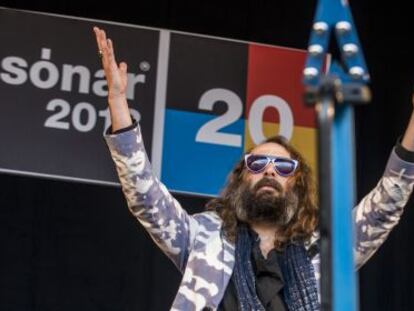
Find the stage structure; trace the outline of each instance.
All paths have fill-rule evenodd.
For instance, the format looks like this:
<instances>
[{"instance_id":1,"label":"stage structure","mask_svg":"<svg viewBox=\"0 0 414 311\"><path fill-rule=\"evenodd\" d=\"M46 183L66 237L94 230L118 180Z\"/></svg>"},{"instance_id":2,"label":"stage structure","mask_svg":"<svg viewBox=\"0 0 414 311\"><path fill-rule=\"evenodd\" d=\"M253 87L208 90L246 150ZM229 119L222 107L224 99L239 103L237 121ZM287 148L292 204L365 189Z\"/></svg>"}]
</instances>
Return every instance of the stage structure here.
<instances>
[{"instance_id":1,"label":"stage structure","mask_svg":"<svg viewBox=\"0 0 414 311\"><path fill-rule=\"evenodd\" d=\"M370 99L370 93L368 88L369 76L348 2L344 0L320 0L316 11L308 49L308 55L304 71L304 81L306 88L305 98L307 103L315 106L319 131L318 136L319 201L320 205L320 230L321 236L320 243L321 265L321 308L325 311L356 311L358 304L356 275L353 256L353 227L351 210L355 203L355 174L354 121L353 108L355 104L368 103ZM330 38L336 38L342 62L334 61L325 75L325 56L329 48Z\"/></svg>"}]
</instances>

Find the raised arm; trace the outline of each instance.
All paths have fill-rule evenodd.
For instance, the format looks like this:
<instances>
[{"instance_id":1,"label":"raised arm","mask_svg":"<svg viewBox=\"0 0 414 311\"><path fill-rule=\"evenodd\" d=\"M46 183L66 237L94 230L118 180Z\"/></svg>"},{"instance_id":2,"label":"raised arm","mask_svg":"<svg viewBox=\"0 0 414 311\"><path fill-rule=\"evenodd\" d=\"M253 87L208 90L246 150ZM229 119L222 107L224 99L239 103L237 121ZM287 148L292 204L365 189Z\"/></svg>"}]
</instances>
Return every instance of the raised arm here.
<instances>
[{"instance_id":1,"label":"raised arm","mask_svg":"<svg viewBox=\"0 0 414 311\"><path fill-rule=\"evenodd\" d=\"M112 126L112 130L115 131L125 128L133 124L130 115L126 97L127 83L127 64L124 62L117 64L115 57L112 40L106 37L105 31L98 28L99 27L94 27L94 28L99 54L101 58L103 67L108 85L108 101Z\"/></svg>"},{"instance_id":2,"label":"raised arm","mask_svg":"<svg viewBox=\"0 0 414 311\"><path fill-rule=\"evenodd\" d=\"M131 212L145 228L162 251L170 257L180 270L184 268L198 225L197 221L186 213L180 205L171 195L166 188L153 174L144 146L140 129L137 123L134 127L130 115L126 97L127 79L127 64L123 62L117 64L115 57L112 41L106 37L105 31L94 26L95 34L102 63L108 85L108 100L112 125L112 132L107 134L105 138L108 145L117 170L124 194Z\"/></svg>"},{"instance_id":3,"label":"raised arm","mask_svg":"<svg viewBox=\"0 0 414 311\"><path fill-rule=\"evenodd\" d=\"M355 255L357 268L361 267L376 251L386 239L392 229L399 221L405 206L411 194L414 183L414 110L409 122L401 143L398 142L392 152L388 162L383 176L377 185L358 205L353 212L354 219L356 226L356 234Z\"/></svg>"}]
</instances>

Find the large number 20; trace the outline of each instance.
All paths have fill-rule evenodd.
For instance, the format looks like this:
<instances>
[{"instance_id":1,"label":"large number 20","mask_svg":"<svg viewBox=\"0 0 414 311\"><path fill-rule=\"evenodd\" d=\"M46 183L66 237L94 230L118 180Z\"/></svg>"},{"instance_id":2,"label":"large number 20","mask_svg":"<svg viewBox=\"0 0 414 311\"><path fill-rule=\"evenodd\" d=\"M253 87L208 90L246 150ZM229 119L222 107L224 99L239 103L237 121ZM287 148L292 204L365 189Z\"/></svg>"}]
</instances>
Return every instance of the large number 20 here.
<instances>
[{"instance_id":1,"label":"large number 20","mask_svg":"<svg viewBox=\"0 0 414 311\"><path fill-rule=\"evenodd\" d=\"M226 103L228 107L227 111L223 114L213 119L202 126L198 131L196 137L197 142L216 144L238 147L242 147L242 136L238 134L219 132L223 128L232 124L241 118L243 109L243 103L236 93L226 89L216 88L204 93L201 97L199 103L199 109L203 110L212 111L214 104L221 101ZM268 108L273 108L277 110L279 114L280 124L279 134L290 140L292 135L294 122L292 112L287 102L280 97L273 95L262 95L253 102L248 117L248 125L250 132L250 136L255 144L262 142L265 138L263 131L262 123L264 111Z\"/></svg>"}]
</instances>

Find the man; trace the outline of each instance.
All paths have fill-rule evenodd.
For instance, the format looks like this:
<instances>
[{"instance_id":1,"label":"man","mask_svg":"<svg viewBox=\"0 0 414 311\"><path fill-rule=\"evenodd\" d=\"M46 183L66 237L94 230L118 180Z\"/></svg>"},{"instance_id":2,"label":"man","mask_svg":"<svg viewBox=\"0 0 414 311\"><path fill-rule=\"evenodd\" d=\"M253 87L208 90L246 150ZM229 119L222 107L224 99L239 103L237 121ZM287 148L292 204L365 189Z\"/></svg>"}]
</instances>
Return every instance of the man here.
<instances>
[{"instance_id":1,"label":"man","mask_svg":"<svg viewBox=\"0 0 414 311\"><path fill-rule=\"evenodd\" d=\"M318 285L320 260L317 245L318 234L314 187L310 170L301 155L281 137L273 138L257 146L238 163L229 178L228 184L221 196L208 204L208 211L190 216L186 212L152 173L145 151L139 126L131 120L126 99L127 67L125 63L116 64L112 43L103 30L96 27L94 29L108 85L108 98L112 127L106 139L116 166L129 209L145 228L159 247L175 264L183 274L182 281L171 310L320 310ZM357 269L366 262L384 241L392 228L397 224L411 192L414 182L414 112L404 136L393 150L383 176L376 187L358 204L353 213L356 231L355 257Z\"/></svg>"}]
</instances>

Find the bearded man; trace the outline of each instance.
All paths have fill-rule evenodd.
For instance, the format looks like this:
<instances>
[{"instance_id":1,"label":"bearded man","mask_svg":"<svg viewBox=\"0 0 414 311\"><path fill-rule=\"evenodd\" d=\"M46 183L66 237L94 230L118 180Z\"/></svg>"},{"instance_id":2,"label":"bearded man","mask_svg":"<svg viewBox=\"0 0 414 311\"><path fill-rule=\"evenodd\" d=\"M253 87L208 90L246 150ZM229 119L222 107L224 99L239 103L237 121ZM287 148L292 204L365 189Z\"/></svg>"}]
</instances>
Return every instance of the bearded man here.
<instances>
[{"instance_id":1,"label":"bearded man","mask_svg":"<svg viewBox=\"0 0 414 311\"><path fill-rule=\"evenodd\" d=\"M315 201L315 187L310 168L300 153L281 137L274 137L255 147L241 159L229 176L228 183L219 197L209 202L205 212L190 216L172 196L161 182L154 176L145 151L139 126L131 120L126 98L127 68L125 63L116 64L112 43L103 30L96 27L94 29L108 85L108 99L112 125L105 137L115 164L130 211L145 228L162 251L172 260L183 275L182 280L171 310L242 310L312 311L320 309L319 279L320 261L318 246L318 211ZM356 269L364 264L386 239L390 231L398 222L412 190L414 182L414 111L403 138L393 149L383 176L375 188L355 207L353 214L356 237L354 248Z\"/></svg>"}]
</instances>

